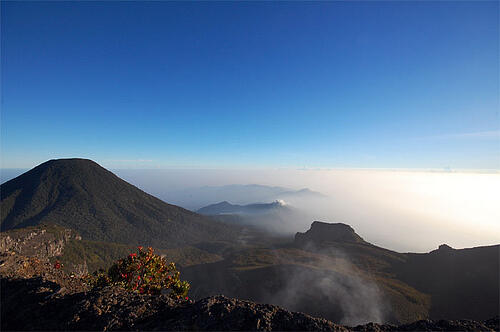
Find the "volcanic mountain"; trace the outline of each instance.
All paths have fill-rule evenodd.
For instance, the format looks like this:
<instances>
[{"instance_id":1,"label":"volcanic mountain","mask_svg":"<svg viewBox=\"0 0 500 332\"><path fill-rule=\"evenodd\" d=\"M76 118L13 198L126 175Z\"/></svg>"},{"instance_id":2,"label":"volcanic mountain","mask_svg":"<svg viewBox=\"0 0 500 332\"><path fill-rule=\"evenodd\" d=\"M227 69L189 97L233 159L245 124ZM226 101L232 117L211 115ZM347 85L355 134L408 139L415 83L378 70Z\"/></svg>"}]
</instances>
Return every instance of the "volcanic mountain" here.
<instances>
[{"instance_id":1,"label":"volcanic mountain","mask_svg":"<svg viewBox=\"0 0 500 332\"><path fill-rule=\"evenodd\" d=\"M1 185L1 212L0 227L2 231L41 224L56 224L76 230L86 240L107 241L131 244L145 244L165 248L207 241L230 239L237 228L213 220L177 206L168 204L146 193L118 177L91 160L79 159L61 159L48 161Z\"/></svg>"}]
</instances>

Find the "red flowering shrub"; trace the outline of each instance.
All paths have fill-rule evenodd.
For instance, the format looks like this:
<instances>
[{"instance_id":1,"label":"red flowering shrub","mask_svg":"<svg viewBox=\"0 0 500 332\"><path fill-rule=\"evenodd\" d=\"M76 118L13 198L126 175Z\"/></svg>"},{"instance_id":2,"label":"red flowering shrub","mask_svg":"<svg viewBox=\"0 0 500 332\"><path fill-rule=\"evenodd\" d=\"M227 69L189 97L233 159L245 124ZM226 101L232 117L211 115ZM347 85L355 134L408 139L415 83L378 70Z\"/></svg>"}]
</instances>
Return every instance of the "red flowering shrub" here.
<instances>
[{"instance_id":1,"label":"red flowering shrub","mask_svg":"<svg viewBox=\"0 0 500 332\"><path fill-rule=\"evenodd\" d=\"M100 287L111 284L117 284L131 291L150 294L159 294L163 291L168 293L172 297L186 297L190 287L188 282L180 280L180 273L177 271L174 263L168 263L165 258L155 254L151 247L145 252L142 247L138 247L137 253L131 253L127 258L121 259L111 266L107 272L101 271L86 277L85 281L93 287Z\"/></svg>"}]
</instances>

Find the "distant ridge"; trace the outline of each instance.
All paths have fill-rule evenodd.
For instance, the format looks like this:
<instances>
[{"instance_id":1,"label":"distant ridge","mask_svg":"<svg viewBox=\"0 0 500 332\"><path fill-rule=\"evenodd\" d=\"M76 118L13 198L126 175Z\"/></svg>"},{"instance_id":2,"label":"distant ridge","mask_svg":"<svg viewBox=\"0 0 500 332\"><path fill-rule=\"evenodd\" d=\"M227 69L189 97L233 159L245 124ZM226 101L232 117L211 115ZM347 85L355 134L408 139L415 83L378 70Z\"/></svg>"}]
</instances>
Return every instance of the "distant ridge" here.
<instances>
[{"instance_id":1,"label":"distant ridge","mask_svg":"<svg viewBox=\"0 0 500 332\"><path fill-rule=\"evenodd\" d=\"M305 188L298 190L282 187L253 184L231 184L233 185L213 186L207 186L183 189L179 190L159 192L158 197L194 211L217 202L229 201L233 204L245 205L257 202L270 202L278 200L292 201L302 201L305 199L314 199L323 198L328 197L321 193Z\"/></svg>"},{"instance_id":2,"label":"distant ridge","mask_svg":"<svg viewBox=\"0 0 500 332\"><path fill-rule=\"evenodd\" d=\"M115 242L148 244L160 247L170 247L189 244L203 241L231 239L235 227L225 225L174 205L168 204L140 190L94 162L86 159L59 159L48 161L1 185L1 212L0 227L2 231L41 224L57 224L76 230L84 239Z\"/></svg>"},{"instance_id":3,"label":"distant ridge","mask_svg":"<svg viewBox=\"0 0 500 332\"><path fill-rule=\"evenodd\" d=\"M228 201L224 201L206 206L196 212L211 217L222 222L243 226L250 226L265 231L270 234L289 236L294 234L297 230L301 230L301 225L307 220L311 219L310 215L288 203L283 200L279 199L269 203L255 203L243 205L229 203Z\"/></svg>"},{"instance_id":4,"label":"distant ridge","mask_svg":"<svg viewBox=\"0 0 500 332\"><path fill-rule=\"evenodd\" d=\"M286 204L282 201L276 201L269 203L258 203L243 205L232 204L226 201L206 206L196 211L198 213L205 215L237 214L259 214L272 212L278 209L287 209Z\"/></svg>"}]
</instances>

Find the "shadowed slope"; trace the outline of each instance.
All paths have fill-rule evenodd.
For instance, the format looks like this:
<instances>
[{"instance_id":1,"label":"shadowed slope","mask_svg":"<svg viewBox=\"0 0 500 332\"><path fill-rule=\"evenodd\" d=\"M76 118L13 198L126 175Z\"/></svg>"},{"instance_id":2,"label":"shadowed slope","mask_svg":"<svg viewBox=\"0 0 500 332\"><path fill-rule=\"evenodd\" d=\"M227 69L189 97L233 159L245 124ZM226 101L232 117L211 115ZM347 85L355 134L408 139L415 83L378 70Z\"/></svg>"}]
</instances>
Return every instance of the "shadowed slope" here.
<instances>
[{"instance_id":1,"label":"shadowed slope","mask_svg":"<svg viewBox=\"0 0 500 332\"><path fill-rule=\"evenodd\" d=\"M364 241L350 226L342 224L333 224L314 222L306 233L297 233L294 244L303 249L332 256L346 255L355 266L370 273L378 278L379 284L388 284L394 289L391 279L400 281L424 294L431 295L431 301L429 311L429 317L433 319L471 319L482 320L495 315L499 313L499 268L500 246L498 245L461 249L454 249L446 245L441 245L438 249L428 253L399 253L376 246Z\"/></svg>"},{"instance_id":2,"label":"shadowed slope","mask_svg":"<svg viewBox=\"0 0 500 332\"><path fill-rule=\"evenodd\" d=\"M432 294L432 305L430 309L430 317L437 319L485 319L499 313L499 294L500 266L499 268L500 249L499 245L460 249L453 249L446 245L441 245L438 249L426 254L417 254L411 253L407 254L408 259L405 264L396 265L394 269L399 279L427 294Z\"/></svg>"},{"instance_id":3,"label":"shadowed slope","mask_svg":"<svg viewBox=\"0 0 500 332\"><path fill-rule=\"evenodd\" d=\"M169 247L209 240L230 239L235 229L174 205L168 204L138 189L92 161L83 159L61 159L46 162L25 173L1 185L1 231L46 223L54 223L77 230L84 239L116 242L149 244L160 247Z\"/></svg>"}]
</instances>

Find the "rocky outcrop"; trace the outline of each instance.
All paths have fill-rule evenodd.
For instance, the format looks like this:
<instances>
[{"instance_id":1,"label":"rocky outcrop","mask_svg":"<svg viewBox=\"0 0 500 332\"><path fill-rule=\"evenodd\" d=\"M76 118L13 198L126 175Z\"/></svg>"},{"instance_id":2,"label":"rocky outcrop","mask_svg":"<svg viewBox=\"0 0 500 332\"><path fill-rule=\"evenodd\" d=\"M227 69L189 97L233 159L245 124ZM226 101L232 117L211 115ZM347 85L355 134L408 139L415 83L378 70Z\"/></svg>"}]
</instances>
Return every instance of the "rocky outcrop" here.
<instances>
[{"instance_id":1,"label":"rocky outcrop","mask_svg":"<svg viewBox=\"0 0 500 332\"><path fill-rule=\"evenodd\" d=\"M63 250L68 241L72 239L81 240L81 237L75 232L70 229L66 229L55 226L51 226L49 230L39 227L32 227L0 233L0 254L10 253L14 253L25 256L42 258L53 257L62 255Z\"/></svg>"},{"instance_id":2,"label":"rocky outcrop","mask_svg":"<svg viewBox=\"0 0 500 332\"><path fill-rule=\"evenodd\" d=\"M307 246L308 244L317 245L339 242L344 243L348 242L353 243L363 243L365 242L360 236L356 234L353 228L348 225L341 223L327 223L318 221L314 221L311 226L311 227L307 232L303 233L298 232L295 236L295 244L298 246Z\"/></svg>"},{"instance_id":3,"label":"rocky outcrop","mask_svg":"<svg viewBox=\"0 0 500 332\"><path fill-rule=\"evenodd\" d=\"M308 331L457 331L461 330L474 331L491 331L498 330L498 317L484 322L463 320L455 321L434 321L426 320L400 326L375 324L371 323L354 327L342 326L322 318L316 318L300 312L291 312L275 305L263 304L226 297L221 295L209 297L196 301L185 299L172 299L164 295L156 296L130 292L118 286L110 286L100 289L89 290L79 277L69 276L46 260L14 254L2 254L0 263L1 289L1 330L73 330L82 331L134 330L211 330Z\"/></svg>"},{"instance_id":4,"label":"rocky outcrop","mask_svg":"<svg viewBox=\"0 0 500 332\"><path fill-rule=\"evenodd\" d=\"M202 299L196 302L188 299L172 299L164 295L156 296L130 292L118 286L109 286L101 289L89 290L79 278L66 276L62 271L50 265L47 261L14 255L10 255L3 258L1 270L1 330L79 330L94 331L117 330L287 330L348 331L348 329L325 319L312 317L303 313L291 312L277 306L229 298L221 295Z\"/></svg>"},{"instance_id":5,"label":"rocky outcrop","mask_svg":"<svg viewBox=\"0 0 500 332\"><path fill-rule=\"evenodd\" d=\"M0 255L2 274L9 273L14 276L20 273L27 277L27 272L22 270L28 261L34 261L43 262L50 265L49 260L53 260L62 255L65 248L70 241L80 241L82 237L73 230L54 225L49 226L41 226L18 229L0 233ZM89 273L86 261L69 264L68 269L76 276L81 276ZM35 275L41 271L33 271L32 275Z\"/></svg>"},{"instance_id":6,"label":"rocky outcrop","mask_svg":"<svg viewBox=\"0 0 500 332\"><path fill-rule=\"evenodd\" d=\"M437 321L425 320L398 326L372 323L353 327L342 326L321 318L315 318L300 312L291 312L277 306L257 303L230 298L221 295L205 298L198 301L184 300L174 300L165 296L153 296L129 292L117 286L108 287L98 290L65 294L60 292L60 286L41 277L24 279L1 279L2 291L1 330L75 330L96 331L119 330L148 330L153 331L182 330L281 331L493 331L498 330L498 318L480 322L466 320L452 321Z\"/></svg>"},{"instance_id":7,"label":"rocky outcrop","mask_svg":"<svg viewBox=\"0 0 500 332\"><path fill-rule=\"evenodd\" d=\"M447 255L457 250L453 248L446 244L442 244L440 245L439 245L438 249L431 251L430 254L439 255Z\"/></svg>"}]
</instances>

